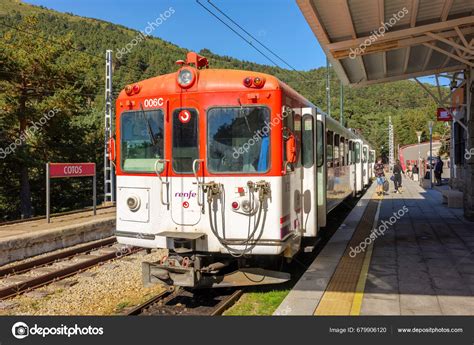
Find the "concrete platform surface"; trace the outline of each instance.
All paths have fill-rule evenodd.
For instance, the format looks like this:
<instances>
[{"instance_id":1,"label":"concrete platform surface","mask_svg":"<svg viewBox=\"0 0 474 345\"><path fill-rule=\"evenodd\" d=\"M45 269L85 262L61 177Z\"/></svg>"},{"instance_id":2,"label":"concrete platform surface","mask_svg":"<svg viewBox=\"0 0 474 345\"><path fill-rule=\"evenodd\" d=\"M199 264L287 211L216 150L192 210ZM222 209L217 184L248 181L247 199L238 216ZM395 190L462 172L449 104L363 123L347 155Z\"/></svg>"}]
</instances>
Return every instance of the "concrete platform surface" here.
<instances>
[{"instance_id":1,"label":"concrete platform surface","mask_svg":"<svg viewBox=\"0 0 474 345\"><path fill-rule=\"evenodd\" d=\"M95 217L91 211L89 211L57 216L51 218L49 225L45 219L26 221L12 224L0 225L0 265L8 263L44 253L50 251L63 248L81 243L112 236L115 226L115 207L109 207L107 208L99 208Z\"/></svg>"},{"instance_id":2,"label":"concrete platform surface","mask_svg":"<svg viewBox=\"0 0 474 345\"><path fill-rule=\"evenodd\" d=\"M349 262L347 257L353 248L353 242L348 242L358 234L340 228L328 244L329 248L335 245L345 247L332 255L323 257L319 255L276 311L276 315L474 315L474 224L464 219L462 209L447 208L442 202L442 195L440 190L424 190L415 182L403 179L402 194L396 194L391 191L378 201L378 211L373 220L372 240L367 240L366 250L358 252ZM370 188L361 200L361 205L353 210L346 221L357 222L356 218L361 217L364 200L366 204L374 195ZM358 270L358 278L355 284L353 275L343 273ZM360 222L357 226L357 231L362 231ZM361 265L358 256L364 257Z\"/></svg>"}]
</instances>

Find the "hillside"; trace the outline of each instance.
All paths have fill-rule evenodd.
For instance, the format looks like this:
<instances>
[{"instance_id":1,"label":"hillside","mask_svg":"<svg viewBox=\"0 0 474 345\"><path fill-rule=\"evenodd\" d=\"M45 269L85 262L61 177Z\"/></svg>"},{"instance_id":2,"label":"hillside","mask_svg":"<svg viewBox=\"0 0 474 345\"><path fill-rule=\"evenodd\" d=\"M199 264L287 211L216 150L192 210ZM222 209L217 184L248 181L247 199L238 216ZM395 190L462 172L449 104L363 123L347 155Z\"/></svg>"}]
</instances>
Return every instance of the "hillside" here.
<instances>
[{"instance_id":1,"label":"hillside","mask_svg":"<svg viewBox=\"0 0 474 345\"><path fill-rule=\"evenodd\" d=\"M0 166L0 215L5 219L18 218L21 214L28 216L28 195L39 208L32 213L41 214L44 208L44 161L67 160L97 161L100 169L103 143L102 134L104 104L103 95L104 54L106 49L117 51L137 36L138 31L103 21L62 13L12 0L0 0L0 147L6 147L18 137L18 128L25 129L29 122L38 120L44 112L55 107L67 108L65 112L57 115L44 128L18 147L16 154L7 156ZM434 115L436 106L418 85L410 81L362 88L346 88L345 115L348 127L360 129L363 135L380 151L387 152L387 118L391 115L395 125L395 141L402 145L416 141L415 129L425 127L428 119ZM184 58L186 50L159 38L149 37L121 59L114 59L114 85L115 95L125 84L176 70L175 60ZM209 59L211 67L253 70L273 74L290 85L322 109L326 109L325 67L305 72L297 72L217 55L204 48L200 53ZM82 181L58 181L53 187L62 192L62 204L52 202L56 211L82 206L88 203L91 183ZM334 73L331 78L332 96L332 113L335 118L339 118L339 83ZM72 199L73 187L83 186L81 194ZM18 200L18 193L23 199L21 206Z\"/></svg>"}]
</instances>

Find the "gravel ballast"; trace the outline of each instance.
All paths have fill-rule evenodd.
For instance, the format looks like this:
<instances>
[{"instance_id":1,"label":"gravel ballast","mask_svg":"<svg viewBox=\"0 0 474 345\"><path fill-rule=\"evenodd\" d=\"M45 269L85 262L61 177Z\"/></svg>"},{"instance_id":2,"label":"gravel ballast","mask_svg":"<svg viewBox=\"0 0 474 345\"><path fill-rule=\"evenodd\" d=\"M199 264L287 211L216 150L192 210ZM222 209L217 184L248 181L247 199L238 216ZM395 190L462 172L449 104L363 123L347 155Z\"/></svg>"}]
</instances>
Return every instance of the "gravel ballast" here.
<instances>
[{"instance_id":1,"label":"gravel ballast","mask_svg":"<svg viewBox=\"0 0 474 345\"><path fill-rule=\"evenodd\" d=\"M86 271L88 274L80 274L64 279L63 283L70 281L72 284L51 284L38 289L48 293L28 294L21 295L8 300L15 304L14 308L0 308L0 315L112 315L122 313L128 308L139 304L166 288L160 284L147 288L143 287L141 273L141 262L146 261L154 262L160 260L167 252L163 250L157 250L148 254L144 251L94 267Z\"/></svg>"}]
</instances>

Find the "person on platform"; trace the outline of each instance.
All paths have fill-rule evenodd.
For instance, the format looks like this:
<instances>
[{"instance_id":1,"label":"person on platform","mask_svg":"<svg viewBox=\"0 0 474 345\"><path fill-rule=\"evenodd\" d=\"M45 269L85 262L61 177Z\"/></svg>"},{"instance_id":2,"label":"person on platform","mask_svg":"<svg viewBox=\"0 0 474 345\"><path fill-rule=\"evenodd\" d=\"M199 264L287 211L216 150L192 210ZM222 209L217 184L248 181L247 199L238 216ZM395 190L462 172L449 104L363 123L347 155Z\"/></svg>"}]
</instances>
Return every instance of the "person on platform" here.
<instances>
[{"instance_id":1,"label":"person on platform","mask_svg":"<svg viewBox=\"0 0 474 345\"><path fill-rule=\"evenodd\" d=\"M377 184L376 191L378 196L383 195L384 193L383 187L385 180L384 164L382 162L382 157L378 157L376 162L374 166L375 174L377 182Z\"/></svg>"},{"instance_id":2,"label":"person on platform","mask_svg":"<svg viewBox=\"0 0 474 345\"><path fill-rule=\"evenodd\" d=\"M416 163L415 163L412 169L412 174L414 182L415 181L419 181L419 169Z\"/></svg>"},{"instance_id":3,"label":"person on platform","mask_svg":"<svg viewBox=\"0 0 474 345\"><path fill-rule=\"evenodd\" d=\"M443 166L444 164L439 155L437 158L437 161L434 168L434 173L436 181L436 185L439 186L443 185L442 184L442 176Z\"/></svg>"},{"instance_id":4,"label":"person on platform","mask_svg":"<svg viewBox=\"0 0 474 345\"><path fill-rule=\"evenodd\" d=\"M402 180L402 174L404 174L403 168L402 168L399 160L397 160L396 163L393 168L393 179L395 191L393 192L401 194Z\"/></svg>"}]
</instances>

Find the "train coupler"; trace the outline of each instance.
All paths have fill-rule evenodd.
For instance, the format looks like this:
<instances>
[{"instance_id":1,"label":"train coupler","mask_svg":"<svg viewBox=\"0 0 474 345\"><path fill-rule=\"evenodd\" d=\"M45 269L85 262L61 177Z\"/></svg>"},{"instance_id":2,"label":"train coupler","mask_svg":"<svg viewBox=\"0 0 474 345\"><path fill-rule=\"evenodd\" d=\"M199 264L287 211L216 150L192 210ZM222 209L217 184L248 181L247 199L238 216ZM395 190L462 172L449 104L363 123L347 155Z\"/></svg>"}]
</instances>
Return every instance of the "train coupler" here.
<instances>
[{"instance_id":1,"label":"train coupler","mask_svg":"<svg viewBox=\"0 0 474 345\"><path fill-rule=\"evenodd\" d=\"M192 288L204 288L237 287L285 283L291 278L289 273L249 267L237 269L229 272L225 269L229 266L227 262L215 262L203 267L200 266L201 262L198 258L194 258L175 256L165 258L159 262L142 262L142 272L143 282L145 286L153 285L158 283L165 284L169 286L176 286Z\"/></svg>"}]
</instances>

